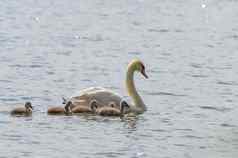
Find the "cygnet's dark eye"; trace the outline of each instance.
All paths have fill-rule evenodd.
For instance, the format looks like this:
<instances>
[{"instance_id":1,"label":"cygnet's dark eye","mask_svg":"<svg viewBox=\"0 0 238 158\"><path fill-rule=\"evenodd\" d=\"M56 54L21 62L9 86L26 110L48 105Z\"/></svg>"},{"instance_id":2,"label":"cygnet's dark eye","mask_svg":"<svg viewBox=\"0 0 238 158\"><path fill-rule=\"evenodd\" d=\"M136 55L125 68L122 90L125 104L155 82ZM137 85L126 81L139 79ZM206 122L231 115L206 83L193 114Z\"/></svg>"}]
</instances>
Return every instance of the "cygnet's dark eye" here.
<instances>
[{"instance_id":1,"label":"cygnet's dark eye","mask_svg":"<svg viewBox=\"0 0 238 158\"><path fill-rule=\"evenodd\" d=\"M114 104L110 104L111 107L114 107Z\"/></svg>"}]
</instances>

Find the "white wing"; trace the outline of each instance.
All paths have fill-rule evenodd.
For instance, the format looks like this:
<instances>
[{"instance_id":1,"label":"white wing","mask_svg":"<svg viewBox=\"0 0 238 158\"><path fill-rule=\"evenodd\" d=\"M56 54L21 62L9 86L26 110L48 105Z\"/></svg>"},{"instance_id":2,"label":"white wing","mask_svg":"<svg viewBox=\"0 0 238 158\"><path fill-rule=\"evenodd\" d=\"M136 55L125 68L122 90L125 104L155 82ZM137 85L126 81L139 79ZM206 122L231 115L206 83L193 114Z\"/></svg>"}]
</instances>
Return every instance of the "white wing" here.
<instances>
[{"instance_id":1,"label":"white wing","mask_svg":"<svg viewBox=\"0 0 238 158\"><path fill-rule=\"evenodd\" d=\"M112 102L115 103L116 107L120 108L120 103L122 99L123 98L116 93L108 89L101 87L89 87L91 88L87 88L75 93L74 95L70 97L70 99L73 103L75 105L82 105L89 106L89 102L93 99L94 99L102 105L105 106L110 105L108 104Z\"/></svg>"}]
</instances>

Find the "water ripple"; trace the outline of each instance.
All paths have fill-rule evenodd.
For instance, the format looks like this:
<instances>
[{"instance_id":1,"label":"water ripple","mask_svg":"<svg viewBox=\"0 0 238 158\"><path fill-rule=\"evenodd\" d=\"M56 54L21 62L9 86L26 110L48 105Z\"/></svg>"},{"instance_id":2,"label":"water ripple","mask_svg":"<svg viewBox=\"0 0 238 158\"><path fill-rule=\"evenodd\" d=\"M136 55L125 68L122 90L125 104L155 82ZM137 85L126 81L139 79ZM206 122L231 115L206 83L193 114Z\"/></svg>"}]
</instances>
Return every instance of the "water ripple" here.
<instances>
[{"instance_id":1,"label":"water ripple","mask_svg":"<svg viewBox=\"0 0 238 158\"><path fill-rule=\"evenodd\" d=\"M237 126L226 123L219 124L223 127L237 127Z\"/></svg>"},{"instance_id":2,"label":"water ripple","mask_svg":"<svg viewBox=\"0 0 238 158\"><path fill-rule=\"evenodd\" d=\"M12 83L14 81L8 80L0 80L0 82L7 83Z\"/></svg>"},{"instance_id":3,"label":"water ripple","mask_svg":"<svg viewBox=\"0 0 238 158\"><path fill-rule=\"evenodd\" d=\"M195 135L185 135L181 137L185 137L191 139L203 139L203 137Z\"/></svg>"},{"instance_id":4,"label":"water ripple","mask_svg":"<svg viewBox=\"0 0 238 158\"><path fill-rule=\"evenodd\" d=\"M167 29L148 29L149 32L157 32L166 33L170 31Z\"/></svg>"},{"instance_id":5,"label":"water ripple","mask_svg":"<svg viewBox=\"0 0 238 158\"><path fill-rule=\"evenodd\" d=\"M203 67L203 64L193 63L191 63L190 66L194 68L198 68L198 69Z\"/></svg>"},{"instance_id":6,"label":"water ripple","mask_svg":"<svg viewBox=\"0 0 238 158\"><path fill-rule=\"evenodd\" d=\"M171 96L180 97L184 97L188 95L182 94L178 94L167 92L145 92L145 94L153 96L158 96L156 95L163 96Z\"/></svg>"},{"instance_id":7,"label":"water ripple","mask_svg":"<svg viewBox=\"0 0 238 158\"><path fill-rule=\"evenodd\" d=\"M237 87L238 83L234 81L225 82L223 81L217 81L217 84L226 85L232 85L230 86L235 85L236 85Z\"/></svg>"},{"instance_id":8,"label":"water ripple","mask_svg":"<svg viewBox=\"0 0 238 158\"><path fill-rule=\"evenodd\" d=\"M206 78L210 76L206 75L203 75L200 74L196 75L191 75L191 77L198 78Z\"/></svg>"},{"instance_id":9,"label":"water ripple","mask_svg":"<svg viewBox=\"0 0 238 158\"><path fill-rule=\"evenodd\" d=\"M135 55L140 55L142 53L140 52L128 52L128 54Z\"/></svg>"},{"instance_id":10,"label":"water ripple","mask_svg":"<svg viewBox=\"0 0 238 158\"><path fill-rule=\"evenodd\" d=\"M222 107L208 106L198 106L202 109L208 110L212 110L220 112L226 112L232 110L229 108Z\"/></svg>"}]
</instances>

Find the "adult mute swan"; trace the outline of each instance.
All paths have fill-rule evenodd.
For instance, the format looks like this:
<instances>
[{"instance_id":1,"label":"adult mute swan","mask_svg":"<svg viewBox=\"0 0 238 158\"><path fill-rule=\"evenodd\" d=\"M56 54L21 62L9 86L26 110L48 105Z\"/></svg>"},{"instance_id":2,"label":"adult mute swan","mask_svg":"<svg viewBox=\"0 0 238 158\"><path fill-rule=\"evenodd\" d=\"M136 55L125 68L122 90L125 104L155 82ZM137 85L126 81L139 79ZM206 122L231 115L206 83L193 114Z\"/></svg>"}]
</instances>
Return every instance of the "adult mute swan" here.
<instances>
[{"instance_id":1,"label":"adult mute swan","mask_svg":"<svg viewBox=\"0 0 238 158\"><path fill-rule=\"evenodd\" d=\"M111 90L100 87L91 87L82 90L72 96L71 95L70 101L72 101L73 105L76 106L90 106L90 102L94 99L102 105L110 105L110 103L114 102L115 108L121 109L120 108L120 104L123 100L123 98L117 94L112 91ZM146 107L142 99L138 93L135 87L134 80L134 72L140 72L145 78L149 78L148 77L145 71L145 67L143 63L139 60L137 59L133 59L129 64L127 68L126 79L126 88L129 96L132 98L133 104L129 104L129 110L126 111L138 114L142 113L146 111ZM100 107L101 106L97 107L100 108Z\"/></svg>"}]
</instances>

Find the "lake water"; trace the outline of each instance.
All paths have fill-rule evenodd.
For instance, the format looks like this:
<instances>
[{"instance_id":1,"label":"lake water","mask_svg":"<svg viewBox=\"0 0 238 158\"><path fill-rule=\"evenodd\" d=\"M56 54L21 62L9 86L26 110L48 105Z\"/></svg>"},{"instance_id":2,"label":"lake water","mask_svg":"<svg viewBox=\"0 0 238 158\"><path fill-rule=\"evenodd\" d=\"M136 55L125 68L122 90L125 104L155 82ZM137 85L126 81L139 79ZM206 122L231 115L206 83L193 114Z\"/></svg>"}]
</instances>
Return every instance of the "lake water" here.
<instances>
[{"instance_id":1,"label":"lake water","mask_svg":"<svg viewBox=\"0 0 238 158\"><path fill-rule=\"evenodd\" d=\"M124 0L117 1L107 0L22 0L0 0L0 61L1 65L0 82L0 158L33 157L49 157L54 158L67 157L103 158L107 157L156 158L199 158L203 157L216 158L236 158L238 154L238 22L238 1L234 0ZM124 85L126 66L133 58L139 58L145 63L149 79L145 80L140 74L135 76L136 86L148 108L147 112L135 118L122 120L115 118L82 115L78 116L47 116L46 111L50 105L60 105L62 96L68 96L81 89L92 86L102 86L110 88L123 96L127 96ZM17 104L32 101L34 108L33 117L11 117L8 112Z\"/></svg>"}]
</instances>

